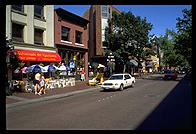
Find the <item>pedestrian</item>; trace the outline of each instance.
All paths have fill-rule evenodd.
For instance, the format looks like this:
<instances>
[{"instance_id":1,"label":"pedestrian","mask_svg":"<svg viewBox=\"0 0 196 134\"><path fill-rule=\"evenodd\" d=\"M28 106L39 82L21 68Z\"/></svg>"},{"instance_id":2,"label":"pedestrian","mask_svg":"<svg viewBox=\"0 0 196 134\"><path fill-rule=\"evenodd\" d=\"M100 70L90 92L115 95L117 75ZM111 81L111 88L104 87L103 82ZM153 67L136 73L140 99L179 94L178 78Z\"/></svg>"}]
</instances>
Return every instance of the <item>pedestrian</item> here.
<instances>
[{"instance_id":1,"label":"pedestrian","mask_svg":"<svg viewBox=\"0 0 196 134\"><path fill-rule=\"evenodd\" d=\"M38 94L39 95L41 95L43 91L43 95L44 94L46 94L45 83L45 78L43 73L41 73L40 86L40 90Z\"/></svg>"},{"instance_id":2,"label":"pedestrian","mask_svg":"<svg viewBox=\"0 0 196 134\"><path fill-rule=\"evenodd\" d=\"M35 75L34 83L35 87L34 85L35 96L36 95L38 94L37 90L38 92L39 82L40 84L40 79L41 75L40 72L37 72Z\"/></svg>"},{"instance_id":3,"label":"pedestrian","mask_svg":"<svg viewBox=\"0 0 196 134\"><path fill-rule=\"evenodd\" d=\"M81 75L81 81L84 81L85 79L85 73L83 69L82 68Z\"/></svg>"}]
</instances>

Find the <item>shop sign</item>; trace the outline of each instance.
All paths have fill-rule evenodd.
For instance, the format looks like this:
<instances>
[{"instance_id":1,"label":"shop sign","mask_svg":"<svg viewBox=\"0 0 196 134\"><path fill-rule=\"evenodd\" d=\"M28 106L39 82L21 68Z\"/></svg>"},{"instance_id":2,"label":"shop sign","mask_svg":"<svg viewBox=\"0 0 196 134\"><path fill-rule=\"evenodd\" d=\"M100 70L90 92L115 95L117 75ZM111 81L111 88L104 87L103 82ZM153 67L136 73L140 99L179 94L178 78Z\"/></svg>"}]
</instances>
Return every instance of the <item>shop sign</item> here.
<instances>
[{"instance_id":1,"label":"shop sign","mask_svg":"<svg viewBox=\"0 0 196 134\"><path fill-rule=\"evenodd\" d=\"M24 61L44 61L48 62L46 61L51 62L60 62L61 60L60 56L56 53L48 52L33 51L21 50L16 50L15 55L18 56L19 60Z\"/></svg>"}]
</instances>

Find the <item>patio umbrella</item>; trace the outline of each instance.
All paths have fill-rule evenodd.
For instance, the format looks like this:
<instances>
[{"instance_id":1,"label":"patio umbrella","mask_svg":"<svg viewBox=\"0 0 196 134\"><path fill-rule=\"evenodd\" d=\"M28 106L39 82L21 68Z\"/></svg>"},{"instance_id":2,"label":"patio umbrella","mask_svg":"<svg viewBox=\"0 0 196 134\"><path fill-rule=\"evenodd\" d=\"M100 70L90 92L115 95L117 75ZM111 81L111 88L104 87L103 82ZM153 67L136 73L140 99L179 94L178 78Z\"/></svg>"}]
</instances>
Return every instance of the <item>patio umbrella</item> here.
<instances>
[{"instance_id":1,"label":"patio umbrella","mask_svg":"<svg viewBox=\"0 0 196 134\"><path fill-rule=\"evenodd\" d=\"M64 71L66 71L66 69L65 65L61 65L61 66L57 68L57 70Z\"/></svg>"},{"instance_id":2,"label":"patio umbrella","mask_svg":"<svg viewBox=\"0 0 196 134\"><path fill-rule=\"evenodd\" d=\"M20 73L21 72L19 68L18 67L15 71L14 69L14 73Z\"/></svg>"},{"instance_id":3,"label":"patio umbrella","mask_svg":"<svg viewBox=\"0 0 196 134\"><path fill-rule=\"evenodd\" d=\"M27 67L24 67L21 69L22 73L27 73L27 69L26 71Z\"/></svg>"},{"instance_id":4,"label":"patio umbrella","mask_svg":"<svg viewBox=\"0 0 196 134\"><path fill-rule=\"evenodd\" d=\"M105 66L101 64L99 64L97 68L104 68Z\"/></svg>"},{"instance_id":5,"label":"patio umbrella","mask_svg":"<svg viewBox=\"0 0 196 134\"><path fill-rule=\"evenodd\" d=\"M38 71L42 72L46 72L48 71L41 66L39 65L33 65L31 66L26 68L26 71L29 72L40 72Z\"/></svg>"},{"instance_id":6,"label":"patio umbrella","mask_svg":"<svg viewBox=\"0 0 196 134\"><path fill-rule=\"evenodd\" d=\"M93 68L97 68L98 65L99 67L99 63L95 62L91 62L90 64Z\"/></svg>"},{"instance_id":7,"label":"patio umbrella","mask_svg":"<svg viewBox=\"0 0 196 134\"><path fill-rule=\"evenodd\" d=\"M127 61L126 64L132 66L138 66L138 63L134 60L129 60L131 61Z\"/></svg>"},{"instance_id":8,"label":"patio umbrella","mask_svg":"<svg viewBox=\"0 0 196 134\"><path fill-rule=\"evenodd\" d=\"M58 67L57 67L54 65L48 65L42 68L44 68L44 69L50 72L54 72L57 71Z\"/></svg>"}]
</instances>

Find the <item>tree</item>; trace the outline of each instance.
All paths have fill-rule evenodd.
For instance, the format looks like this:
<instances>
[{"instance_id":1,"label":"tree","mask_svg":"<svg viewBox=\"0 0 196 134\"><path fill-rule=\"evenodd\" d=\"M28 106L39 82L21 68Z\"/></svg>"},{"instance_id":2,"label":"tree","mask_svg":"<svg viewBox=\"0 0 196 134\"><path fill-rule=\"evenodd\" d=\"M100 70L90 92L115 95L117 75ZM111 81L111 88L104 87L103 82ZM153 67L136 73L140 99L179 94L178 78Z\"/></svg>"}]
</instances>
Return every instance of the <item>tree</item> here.
<instances>
[{"instance_id":1,"label":"tree","mask_svg":"<svg viewBox=\"0 0 196 134\"><path fill-rule=\"evenodd\" d=\"M186 60L188 61L189 65L192 65L192 9L189 10L185 9L181 11L183 12L183 17L182 19L178 17L177 20L178 21L176 25L176 27L178 30L177 35L175 39L175 47L176 53L183 55Z\"/></svg>"},{"instance_id":2,"label":"tree","mask_svg":"<svg viewBox=\"0 0 196 134\"><path fill-rule=\"evenodd\" d=\"M158 38L158 42L162 52L164 53L162 60L165 65L171 67L181 67L187 64L185 59L184 56L178 53L176 53L175 44L175 39L177 34L172 30L166 29L166 31L165 35Z\"/></svg>"},{"instance_id":3,"label":"tree","mask_svg":"<svg viewBox=\"0 0 196 134\"><path fill-rule=\"evenodd\" d=\"M121 58L125 63L128 59L128 56L132 56L137 58L138 62L141 59L143 59L142 54L144 48L149 41L148 35L150 30L152 29L152 24L147 22L146 18L142 19L141 18L140 16L134 16L130 11L126 13L124 11L120 14L113 12L112 18L108 20L108 27L106 27L105 37L108 44L108 49L106 49L106 53L108 53L112 52L115 57Z\"/></svg>"}]
</instances>

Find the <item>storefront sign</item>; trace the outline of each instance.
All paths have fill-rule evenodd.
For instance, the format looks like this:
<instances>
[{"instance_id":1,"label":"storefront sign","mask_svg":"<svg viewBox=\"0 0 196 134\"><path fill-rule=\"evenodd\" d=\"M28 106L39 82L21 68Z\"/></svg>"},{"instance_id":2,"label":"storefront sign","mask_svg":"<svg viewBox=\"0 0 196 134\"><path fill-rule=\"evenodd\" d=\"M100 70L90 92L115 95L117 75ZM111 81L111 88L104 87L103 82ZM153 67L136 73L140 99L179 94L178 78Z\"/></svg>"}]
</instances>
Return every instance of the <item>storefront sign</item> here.
<instances>
[{"instance_id":1,"label":"storefront sign","mask_svg":"<svg viewBox=\"0 0 196 134\"><path fill-rule=\"evenodd\" d=\"M16 50L15 55L20 59L18 60L25 61L38 61L53 62L61 62L61 58L58 53L46 52L36 51L20 50Z\"/></svg>"}]
</instances>

